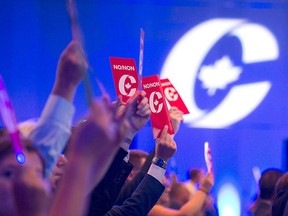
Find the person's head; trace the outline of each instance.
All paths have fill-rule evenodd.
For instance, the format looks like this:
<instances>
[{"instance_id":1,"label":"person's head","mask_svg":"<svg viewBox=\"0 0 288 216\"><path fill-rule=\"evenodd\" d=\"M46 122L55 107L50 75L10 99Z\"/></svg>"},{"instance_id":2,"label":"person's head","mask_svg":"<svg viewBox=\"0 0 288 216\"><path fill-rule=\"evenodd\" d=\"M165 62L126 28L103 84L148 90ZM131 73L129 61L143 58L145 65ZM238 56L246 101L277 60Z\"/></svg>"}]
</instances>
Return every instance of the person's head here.
<instances>
[{"instance_id":1,"label":"person's head","mask_svg":"<svg viewBox=\"0 0 288 216\"><path fill-rule=\"evenodd\" d=\"M38 151L34 148L29 140L21 139L26 159L25 163L21 165L17 163L15 156L9 136L6 134L0 136L0 198L1 202L0 209L0 215L14 215L16 210L13 192L13 182L17 173L20 171L23 172L27 171L27 170L35 172L39 177L44 178L44 161Z\"/></svg>"},{"instance_id":2,"label":"person's head","mask_svg":"<svg viewBox=\"0 0 288 216\"><path fill-rule=\"evenodd\" d=\"M197 168L193 169L193 167L189 172L189 176L191 181L197 184L198 183L200 182L204 175L203 171L200 169L195 169Z\"/></svg>"},{"instance_id":3,"label":"person's head","mask_svg":"<svg viewBox=\"0 0 288 216\"><path fill-rule=\"evenodd\" d=\"M172 184L170 189L169 198L170 202L169 207L175 209L180 209L185 203L189 201L190 197L190 193L185 185L186 184L180 183L175 183L173 184Z\"/></svg>"},{"instance_id":4,"label":"person's head","mask_svg":"<svg viewBox=\"0 0 288 216\"><path fill-rule=\"evenodd\" d=\"M288 173L286 173L282 175L277 181L275 187L275 194L277 194L282 191L286 191L288 188Z\"/></svg>"},{"instance_id":5,"label":"person's head","mask_svg":"<svg viewBox=\"0 0 288 216\"><path fill-rule=\"evenodd\" d=\"M129 161L133 166L133 168L127 179L127 181L131 181L137 174L140 170L142 166L146 160L148 153L144 151L140 150L132 149L134 150L130 150Z\"/></svg>"},{"instance_id":6,"label":"person's head","mask_svg":"<svg viewBox=\"0 0 288 216\"><path fill-rule=\"evenodd\" d=\"M280 177L276 183L275 190L275 194L272 205L272 215L283 215L288 198L288 173L285 173Z\"/></svg>"},{"instance_id":7,"label":"person's head","mask_svg":"<svg viewBox=\"0 0 288 216\"><path fill-rule=\"evenodd\" d=\"M273 199L275 192L274 194L275 186L277 181L283 174L283 173L280 169L270 168L265 170L264 170L261 175L261 177L259 181L259 188L260 192L259 194L260 198L264 199L269 200Z\"/></svg>"}]
</instances>

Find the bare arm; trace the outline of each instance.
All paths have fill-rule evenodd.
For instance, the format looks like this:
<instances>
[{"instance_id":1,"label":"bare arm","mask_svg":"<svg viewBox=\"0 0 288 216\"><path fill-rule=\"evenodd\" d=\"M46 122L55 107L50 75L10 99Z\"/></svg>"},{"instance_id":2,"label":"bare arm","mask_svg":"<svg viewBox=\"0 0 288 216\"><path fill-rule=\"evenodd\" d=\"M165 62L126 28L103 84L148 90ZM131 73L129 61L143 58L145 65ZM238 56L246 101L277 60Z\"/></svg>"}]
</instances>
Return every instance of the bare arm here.
<instances>
[{"instance_id":1,"label":"bare arm","mask_svg":"<svg viewBox=\"0 0 288 216\"><path fill-rule=\"evenodd\" d=\"M185 204L178 210L176 210L169 208L164 207L160 205L155 205L151 210L149 213L149 216L163 216L161 215L170 216L193 216L197 214L202 208L207 197L207 195L214 184L214 179L213 174L209 173L208 173L201 183L200 188L195 194L191 200L190 200Z\"/></svg>"}]
</instances>

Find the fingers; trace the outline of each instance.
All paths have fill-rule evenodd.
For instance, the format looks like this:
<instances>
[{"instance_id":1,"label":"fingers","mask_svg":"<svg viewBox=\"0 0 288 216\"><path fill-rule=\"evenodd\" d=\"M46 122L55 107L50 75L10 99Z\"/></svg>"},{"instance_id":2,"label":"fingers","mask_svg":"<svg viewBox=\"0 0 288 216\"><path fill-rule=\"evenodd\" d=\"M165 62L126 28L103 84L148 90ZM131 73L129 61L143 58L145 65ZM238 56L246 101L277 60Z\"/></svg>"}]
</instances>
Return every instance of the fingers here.
<instances>
[{"instance_id":1,"label":"fingers","mask_svg":"<svg viewBox=\"0 0 288 216\"><path fill-rule=\"evenodd\" d=\"M142 117L150 116L151 113L150 108L148 102L148 98L144 97L139 103L137 107L137 109L136 114Z\"/></svg>"},{"instance_id":2,"label":"fingers","mask_svg":"<svg viewBox=\"0 0 288 216\"><path fill-rule=\"evenodd\" d=\"M160 140L164 142L165 142L166 136L168 131L168 127L166 124L161 132L160 139Z\"/></svg>"}]
</instances>

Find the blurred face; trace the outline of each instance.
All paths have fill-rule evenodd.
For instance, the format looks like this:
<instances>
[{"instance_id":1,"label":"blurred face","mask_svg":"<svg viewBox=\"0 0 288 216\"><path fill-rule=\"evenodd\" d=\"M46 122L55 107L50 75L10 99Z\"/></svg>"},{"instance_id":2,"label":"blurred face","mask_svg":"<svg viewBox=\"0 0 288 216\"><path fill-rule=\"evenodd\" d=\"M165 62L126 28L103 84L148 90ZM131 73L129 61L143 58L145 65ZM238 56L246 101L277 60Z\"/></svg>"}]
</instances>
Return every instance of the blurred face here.
<instances>
[{"instance_id":1,"label":"blurred face","mask_svg":"<svg viewBox=\"0 0 288 216\"><path fill-rule=\"evenodd\" d=\"M158 204L162 205L166 207L170 206L169 205L170 200L169 197L170 197L169 194L171 190L170 184L171 185L167 178L168 177L165 177L162 182L162 183L165 187L165 189L163 193L159 199L158 202Z\"/></svg>"},{"instance_id":2,"label":"blurred face","mask_svg":"<svg viewBox=\"0 0 288 216\"><path fill-rule=\"evenodd\" d=\"M50 179L51 188L53 192L55 192L56 188L59 183L64 172L65 166L67 165L68 161L64 155L60 155L56 164L52 172Z\"/></svg>"},{"instance_id":3,"label":"blurred face","mask_svg":"<svg viewBox=\"0 0 288 216\"><path fill-rule=\"evenodd\" d=\"M16 208L14 201L13 188L13 182L17 173L20 171L28 169L31 171L35 172L39 177L43 178L43 167L40 159L38 154L34 152L28 152L24 155L26 156L26 160L25 164L21 165L19 165L16 161L15 156L14 154L10 154L6 156L2 159L0 161L0 198L1 202L0 209L0 215L4 215L9 216L15 214L15 210Z\"/></svg>"}]
</instances>

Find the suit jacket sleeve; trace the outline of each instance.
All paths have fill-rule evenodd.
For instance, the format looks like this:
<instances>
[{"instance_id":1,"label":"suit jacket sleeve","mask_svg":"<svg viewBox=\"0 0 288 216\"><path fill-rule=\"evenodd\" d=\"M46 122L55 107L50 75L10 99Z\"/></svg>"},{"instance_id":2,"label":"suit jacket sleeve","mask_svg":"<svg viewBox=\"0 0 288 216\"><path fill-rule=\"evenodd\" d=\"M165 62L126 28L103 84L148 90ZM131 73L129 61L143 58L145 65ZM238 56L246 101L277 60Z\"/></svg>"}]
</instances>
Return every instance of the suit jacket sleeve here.
<instances>
[{"instance_id":1,"label":"suit jacket sleeve","mask_svg":"<svg viewBox=\"0 0 288 216\"><path fill-rule=\"evenodd\" d=\"M158 200L162 194L165 188L158 180L148 174L147 173L137 188L133 193L131 197L126 200L121 206L113 206L113 207L110 211L105 214L105 216L146 216L154 205L155 205Z\"/></svg>"},{"instance_id":2,"label":"suit jacket sleeve","mask_svg":"<svg viewBox=\"0 0 288 216\"><path fill-rule=\"evenodd\" d=\"M145 176L148 171L151 164L151 162L155 154L155 148L148 156L146 160L138 174L135 176L131 182L126 182L119 194L115 203L115 205L122 205L124 201L130 197L134 191L138 186Z\"/></svg>"},{"instance_id":3,"label":"suit jacket sleeve","mask_svg":"<svg viewBox=\"0 0 288 216\"><path fill-rule=\"evenodd\" d=\"M122 187L131 171L133 167L132 164L126 162L122 159L126 156L127 152L121 148L120 148L109 169L104 177L101 181L92 192L90 198L90 203L88 211L88 216L99 216L103 215L111 209Z\"/></svg>"}]
</instances>

